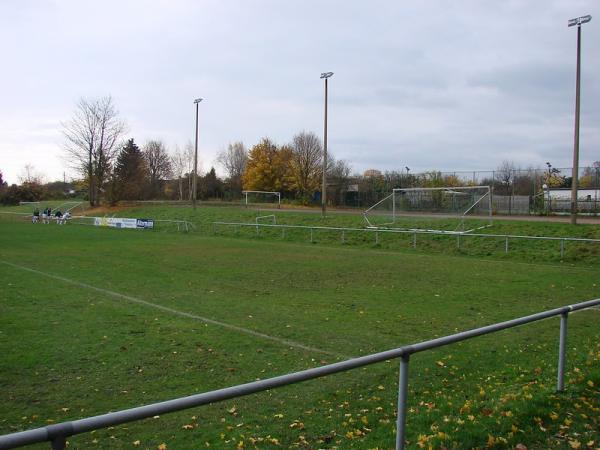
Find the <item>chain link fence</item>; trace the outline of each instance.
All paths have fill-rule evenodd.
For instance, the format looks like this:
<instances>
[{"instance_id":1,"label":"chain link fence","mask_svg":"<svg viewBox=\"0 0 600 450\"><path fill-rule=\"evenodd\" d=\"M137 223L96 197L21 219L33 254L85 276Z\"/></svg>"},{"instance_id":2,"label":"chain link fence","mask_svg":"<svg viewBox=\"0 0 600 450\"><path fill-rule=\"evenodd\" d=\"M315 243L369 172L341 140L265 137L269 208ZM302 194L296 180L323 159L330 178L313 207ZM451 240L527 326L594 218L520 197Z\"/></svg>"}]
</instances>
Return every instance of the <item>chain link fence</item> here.
<instances>
[{"instance_id":1,"label":"chain link fence","mask_svg":"<svg viewBox=\"0 0 600 450\"><path fill-rule=\"evenodd\" d=\"M331 179L328 186L328 203L332 206L365 209L373 205L397 188L457 186L472 186L481 185L490 186L492 190L492 202L494 214L510 215L553 214L570 213L570 192L572 180L572 168L554 168L549 163L547 169L514 169L510 168L487 171L456 171L448 172L434 171L418 173L392 171L388 172L368 171L367 176L355 176L345 180ZM600 165L579 167L578 174L579 198L578 203L579 213L600 215ZM284 194L285 199L291 200L294 198Z\"/></svg>"}]
</instances>

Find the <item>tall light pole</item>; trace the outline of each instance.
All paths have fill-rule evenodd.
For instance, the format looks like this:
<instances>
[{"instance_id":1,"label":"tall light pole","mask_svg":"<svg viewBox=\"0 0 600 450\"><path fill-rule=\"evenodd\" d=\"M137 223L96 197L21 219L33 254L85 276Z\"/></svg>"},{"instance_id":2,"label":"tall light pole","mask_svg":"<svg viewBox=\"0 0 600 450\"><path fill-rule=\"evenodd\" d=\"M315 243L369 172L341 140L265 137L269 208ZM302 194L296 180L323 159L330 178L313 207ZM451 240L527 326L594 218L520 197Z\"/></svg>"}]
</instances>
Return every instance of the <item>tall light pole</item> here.
<instances>
[{"instance_id":1,"label":"tall light pole","mask_svg":"<svg viewBox=\"0 0 600 450\"><path fill-rule=\"evenodd\" d=\"M322 216L325 217L326 215L326 194L327 184L326 180L327 164L327 117L328 95L328 78L332 76L334 72L326 72L321 74L320 78L325 80L325 86L324 109L324 133L323 160L323 164L322 193L321 197L322 207Z\"/></svg>"},{"instance_id":2,"label":"tall light pole","mask_svg":"<svg viewBox=\"0 0 600 450\"><path fill-rule=\"evenodd\" d=\"M192 192L192 196L193 208L196 209L197 197L197 170L198 148L198 107L199 103L204 99L198 98L193 101L196 106L196 117L195 140L195 145L194 164L193 177Z\"/></svg>"},{"instance_id":3,"label":"tall light pole","mask_svg":"<svg viewBox=\"0 0 600 450\"><path fill-rule=\"evenodd\" d=\"M580 61L581 39L581 25L590 21L591 19L591 15L586 15L568 21L568 27L577 26L577 47L576 70L576 89L575 112L574 148L573 153L572 184L571 199L571 224L577 224L577 206L578 184L579 145L580 110Z\"/></svg>"}]
</instances>

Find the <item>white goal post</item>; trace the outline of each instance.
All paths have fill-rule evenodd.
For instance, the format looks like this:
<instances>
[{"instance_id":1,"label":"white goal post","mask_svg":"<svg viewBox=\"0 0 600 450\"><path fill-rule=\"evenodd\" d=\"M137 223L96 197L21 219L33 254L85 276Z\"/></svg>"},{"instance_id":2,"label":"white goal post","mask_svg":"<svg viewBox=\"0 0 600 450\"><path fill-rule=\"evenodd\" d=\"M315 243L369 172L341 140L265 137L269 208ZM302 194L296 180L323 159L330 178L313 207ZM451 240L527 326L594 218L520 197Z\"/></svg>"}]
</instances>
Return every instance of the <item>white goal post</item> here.
<instances>
[{"instance_id":1,"label":"white goal post","mask_svg":"<svg viewBox=\"0 0 600 450\"><path fill-rule=\"evenodd\" d=\"M368 227L393 226L398 220L400 216L411 216L455 218L459 220L458 227L452 232L469 232L492 225L492 207L491 190L489 186L449 186L445 187L425 188L401 188L393 189L393 192L363 212ZM488 220L488 224L468 230L465 229L465 220L468 218Z\"/></svg>"},{"instance_id":2,"label":"white goal post","mask_svg":"<svg viewBox=\"0 0 600 450\"><path fill-rule=\"evenodd\" d=\"M38 207L42 206L43 203L50 203L53 210L62 209L66 211L70 212L85 203L81 201L65 201L55 206L51 205L58 202L54 200L48 200L43 202L37 201L33 202L25 201L20 201L18 206L30 206L32 205Z\"/></svg>"},{"instance_id":3,"label":"white goal post","mask_svg":"<svg viewBox=\"0 0 600 450\"><path fill-rule=\"evenodd\" d=\"M269 196L273 197L277 199L277 207L281 209L281 193L272 191L260 191L248 190L246 191L242 191L245 197L245 203L246 207L251 203L264 203L262 202L249 202L249 194L254 194L257 196L269 197Z\"/></svg>"}]
</instances>

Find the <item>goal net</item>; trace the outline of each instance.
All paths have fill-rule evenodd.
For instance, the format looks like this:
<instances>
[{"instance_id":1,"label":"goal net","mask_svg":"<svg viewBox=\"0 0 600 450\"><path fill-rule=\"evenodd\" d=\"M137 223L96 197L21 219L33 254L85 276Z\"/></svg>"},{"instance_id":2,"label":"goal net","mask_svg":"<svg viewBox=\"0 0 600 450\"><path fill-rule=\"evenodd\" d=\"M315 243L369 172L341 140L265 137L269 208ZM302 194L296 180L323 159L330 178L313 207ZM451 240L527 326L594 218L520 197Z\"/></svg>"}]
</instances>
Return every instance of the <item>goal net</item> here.
<instances>
[{"instance_id":1,"label":"goal net","mask_svg":"<svg viewBox=\"0 0 600 450\"><path fill-rule=\"evenodd\" d=\"M45 200L47 201L33 202L29 202L21 201L18 206L16 205L6 209L12 213L26 216L30 216L37 210L41 215L44 210L51 209L53 215L59 210L62 214L69 212L71 216L82 214L88 207L88 202L79 201Z\"/></svg>"},{"instance_id":2,"label":"goal net","mask_svg":"<svg viewBox=\"0 0 600 450\"><path fill-rule=\"evenodd\" d=\"M394 189L390 194L368 209L363 214L368 227L380 227L404 229L455 232L465 233L490 226L492 222L492 214L490 190L489 186L469 186L465 187L409 188Z\"/></svg>"},{"instance_id":3,"label":"goal net","mask_svg":"<svg viewBox=\"0 0 600 450\"><path fill-rule=\"evenodd\" d=\"M281 192L257 191L242 191L243 196L243 201L246 207L253 205L271 205L275 206L280 209L281 205Z\"/></svg>"}]
</instances>

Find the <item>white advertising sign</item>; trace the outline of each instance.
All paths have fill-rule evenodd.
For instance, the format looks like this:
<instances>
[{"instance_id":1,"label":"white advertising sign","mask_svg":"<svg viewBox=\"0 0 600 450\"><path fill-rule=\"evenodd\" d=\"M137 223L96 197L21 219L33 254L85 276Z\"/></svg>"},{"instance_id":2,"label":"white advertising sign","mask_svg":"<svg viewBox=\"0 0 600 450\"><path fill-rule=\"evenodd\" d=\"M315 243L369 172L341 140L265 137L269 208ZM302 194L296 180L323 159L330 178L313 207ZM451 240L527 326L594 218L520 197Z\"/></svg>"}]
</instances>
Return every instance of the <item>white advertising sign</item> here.
<instances>
[{"instance_id":1,"label":"white advertising sign","mask_svg":"<svg viewBox=\"0 0 600 450\"><path fill-rule=\"evenodd\" d=\"M94 223L97 226L102 226L120 228L127 228L134 229L138 228L138 219L132 218L123 218L105 217L100 218L95 218Z\"/></svg>"}]
</instances>

